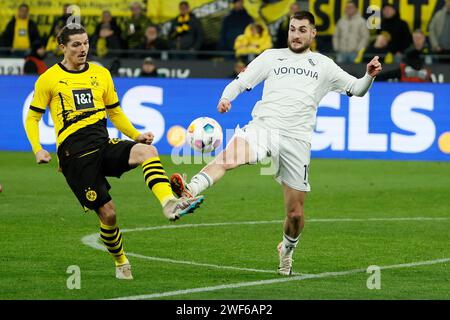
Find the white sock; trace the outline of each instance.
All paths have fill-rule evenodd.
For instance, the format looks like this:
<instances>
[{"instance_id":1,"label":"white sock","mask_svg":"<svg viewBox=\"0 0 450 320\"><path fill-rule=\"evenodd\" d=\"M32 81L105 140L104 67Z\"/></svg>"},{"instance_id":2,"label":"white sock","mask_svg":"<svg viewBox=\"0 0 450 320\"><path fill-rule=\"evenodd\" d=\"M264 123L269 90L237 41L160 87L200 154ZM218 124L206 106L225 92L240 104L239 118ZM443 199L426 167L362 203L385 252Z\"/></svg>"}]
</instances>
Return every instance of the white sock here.
<instances>
[{"instance_id":1,"label":"white sock","mask_svg":"<svg viewBox=\"0 0 450 320\"><path fill-rule=\"evenodd\" d=\"M194 196L196 196L205 190L213 185L213 180L207 173L203 172L200 172L192 178L190 183L186 186L192 194Z\"/></svg>"},{"instance_id":2,"label":"white sock","mask_svg":"<svg viewBox=\"0 0 450 320\"><path fill-rule=\"evenodd\" d=\"M289 236L284 233L283 235L283 239L282 244L283 242L282 249L284 251L293 251L297 246L299 242L301 234L299 234L297 238L293 238Z\"/></svg>"}]
</instances>

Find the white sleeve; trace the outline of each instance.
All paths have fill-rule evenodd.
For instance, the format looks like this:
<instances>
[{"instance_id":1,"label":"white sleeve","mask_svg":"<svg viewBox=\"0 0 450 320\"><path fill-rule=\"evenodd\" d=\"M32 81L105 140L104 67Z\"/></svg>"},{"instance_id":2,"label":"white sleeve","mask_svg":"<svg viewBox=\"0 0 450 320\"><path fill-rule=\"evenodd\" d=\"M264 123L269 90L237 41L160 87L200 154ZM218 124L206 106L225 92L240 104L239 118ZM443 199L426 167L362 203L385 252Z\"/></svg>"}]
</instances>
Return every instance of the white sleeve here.
<instances>
[{"instance_id":1,"label":"white sleeve","mask_svg":"<svg viewBox=\"0 0 450 320\"><path fill-rule=\"evenodd\" d=\"M344 92L351 95L364 96L372 85L374 78L366 73L363 77L358 79L341 69L337 64L330 60L330 66L329 71L330 79L329 77L330 85L330 91Z\"/></svg>"},{"instance_id":2,"label":"white sleeve","mask_svg":"<svg viewBox=\"0 0 450 320\"><path fill-rule=\"evenodd\" d=\"M266 79L270 71L270 64L267 63L267 51L265 51L257 57L247 66L245 70L240 73L236 79L226 86L222 94L221 100L223 98L227 99L232 102L237 96L245 90L249 91L261 82Z\"/></svg>"}]
</instances>

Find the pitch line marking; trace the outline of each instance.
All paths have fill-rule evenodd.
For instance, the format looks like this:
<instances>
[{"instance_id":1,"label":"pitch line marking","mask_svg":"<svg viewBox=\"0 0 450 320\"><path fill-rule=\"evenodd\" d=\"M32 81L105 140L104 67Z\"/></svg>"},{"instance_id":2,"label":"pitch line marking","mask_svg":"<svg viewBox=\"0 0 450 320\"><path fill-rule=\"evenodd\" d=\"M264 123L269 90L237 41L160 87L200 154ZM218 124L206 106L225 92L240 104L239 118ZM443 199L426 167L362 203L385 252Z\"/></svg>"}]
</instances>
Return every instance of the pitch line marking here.
<instances>
[{"instance_id":1,"label":"pitch line marking","mask_svg":"<svg viewBox=\"0 0 450 320\"><path fill-rule=\"evenodd\" d=\"M282 223L284 220L270 220L266 221L251 221L233 222L211 223L195 224L173 225L168 225L148 227L129 229L123 229L121 233L159 230L184 228L201 227L208 227L234 225L248 225L267 224ZM127 255L147 260L171 263L176 264L182 264L221 269L243 271L276 274L276 270L270 270L245 268L230 266L202 263L191 261L178 260L158 257L147 256L131 252L127 252ZM319 219L309 219L308 222L356 222L379 221L436 221L447 220L450 218L442 217L406 217L402 218L368 218L364 219L356 218L341 218ZM84 237L81 239L82 243L95 249L107 252L107 249L97 241L98 237L98 232ZM294 275L303 276L309 276L309 274L301 273L294 273Z\"/></svg>"},{"instance_id":2,"label":"pitch line marking","mask_svg":"<svg viewBox=\"0 0 450 320\"><path fill-rule=\"evenodd\" d=\"M301 281L309 279L327 278L340 276L344 276L359 273L365 273L367 269L354 269L350 270L337 272L326 272L315 274L310 274L291 277L277 278L258 281L242 282L231 284L206 287L195 288L157 293L132 296L115 298L109 300L135 300L152 299L165 297L182 295L205 292L217 291L227 289L233 289L245 287L257 286L296 281ZM384 266L379 267L382 270L415 267L450 262L450 258L444 258L433 260L421 261L409 263Z\"/></svg>"},{"instance_id":3,"label":"pitch line marking","mask_svg":"<svg viewBox=\"0 0 450 320\"><path fill-rule=\"evenodd\" d=\"M196 262L192 261L178 260L166 258L147 256L140 254L131 252L127 252L126 255L138 258L154 261L178 264L192 265L197 266L221 269L252 272L276 274L276 270L270 270L247 268L212 264ZM98 237L98 234L92 234L82 238L82 243L95 249L107 252L107 250L102 244L97 241ZM154 227L144 228L139 228L138 232L139 231L147 231L145 229L151 230L166 229L167 227L170 229L188 226L194 226L194 225L180 225L181 226L162 226L163 228ZM121 233L136 231L135 229L123 229ZM293 275L305 275L305 273L295 273L294 271ZM195 225L196 227L201 225Z\"/></svg>"}]
</instances>

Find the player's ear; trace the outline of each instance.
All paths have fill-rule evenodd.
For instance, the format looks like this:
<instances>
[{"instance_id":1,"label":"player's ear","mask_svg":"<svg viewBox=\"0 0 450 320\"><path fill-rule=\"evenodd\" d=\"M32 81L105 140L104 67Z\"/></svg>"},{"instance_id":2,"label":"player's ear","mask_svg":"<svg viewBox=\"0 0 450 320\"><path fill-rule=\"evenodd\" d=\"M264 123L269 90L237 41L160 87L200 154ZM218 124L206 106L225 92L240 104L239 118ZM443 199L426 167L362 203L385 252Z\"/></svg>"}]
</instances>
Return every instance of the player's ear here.
<instances>
[{"instance_id":1,"label":"player's ear","mask_svg":"<svg viewBox=\"0 0 450 320\"><path fill-rule=\"evenodd\" d=\"M317 31L315 27L316 26L311 26L312 28L311 35L312 33L312 38L315 38L317 33Z\"/></svg>"}]
</instances>

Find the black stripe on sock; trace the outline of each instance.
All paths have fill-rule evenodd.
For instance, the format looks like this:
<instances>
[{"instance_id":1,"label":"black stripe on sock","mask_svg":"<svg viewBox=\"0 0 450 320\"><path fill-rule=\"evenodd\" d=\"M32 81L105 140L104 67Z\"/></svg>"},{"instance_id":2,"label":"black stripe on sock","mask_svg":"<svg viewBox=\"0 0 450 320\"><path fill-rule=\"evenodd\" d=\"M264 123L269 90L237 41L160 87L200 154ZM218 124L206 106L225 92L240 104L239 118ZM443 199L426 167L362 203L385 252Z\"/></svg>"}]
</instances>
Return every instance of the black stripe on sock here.
<instances>
[{"instance_id":1,"label":"black stripe on sock","mask_svg":"<svg viewBox=\"0 0 450 320\"><path fill-rule=\"evenodd\" d=\"M162 169L156 169L150 168L152 169L144 170L143 172L144 176L148 177L147 176L147 175L149 176L151 175L148 175L150 172L154 172L154 174L161 174L166 175L166 172ZM156 171L157 170L159 171Z\"/></svg>"},{"instance_id":2,"label":"black stripe on sock","mask_svg":"<svg viewBox=\"0 0 450 320\"><path fill-rule=\"evenodd\" d=\"M286 240L287 241L293 244L294 244L298 241L299 237L297 237L297 239L292 240L286 235L284 235L284 237Z\"/></svg>"},{"instance_id":3,"label":"black stripe on sock","mask_svg":"<svg viewBox=\"0 0 450 320\"><path fill-rule=\"evenodd\" d=\"M114 250L108 248L108 251L111 253L116 254L120 252L123 248L122 243L119 248Z\"/></svg>"},{"instance_id":4,"label":"black stripe on sock","mask_svg":"<svg viewBox=\"0 0 450 320\"><path fill-rule=\"evenodd\" d=\"M144 178L146 182L148 178L154 175L164 175L164 176L166 175L165 172L158 172L153 171L146 173L144 177Z\"/></svg>"},{"instance_id":5,"label":"black stripe on sock","mask_svg":"<svg viewBox=\"0 0 450 320\"><path fill-rule=\"evenodd\" d=\"M153 189L154 185L156 185L158 183L166 183L170 184L170 181L166 178L156 178L154 179L150 181L149 180L148 187L151 189Z\"/></svg>"},{"instance_id":6,"label":"black stripe on sock","mask_svg":"<svg viewBox=\"0 0 450 320\"><path fill-rule=\"evenodd\" d=\"M111 252L111 254L116 257L120 257L120 256L124 255L124 252L118 254L116 253L117 254L112 254Z\"/></svg>"},{"instance_id":7,"label":"black stripe on sock","mask_svg":"<svg viewBox=\"0 0 450 320\"><path fill-rule=\"evenodd\" d=\"M117 227L114 229L108 229L100 228L103 233L106 233L111 234L115 233L118 228Z\"/></svg>"},{"instance_id":8,"label":"black stripe on sock","mask_svg":"<svg viewBox=\"0 0 450 320\"><path fill-rule=\"evenodd\" d=\"M110 237L109 236L105 236L101 234L101 238L104 240L109 241L116 240L114 239L118 238L118 235L116 234Z\"/></svg>"},{"instance_id":9,"label":"black stripe on sock","mask_svg":"<svg viewBox=\"0 0 450 320\"><path fill-rule=\"evenodd\" d=\"M157 164L161 164L160 160L156 160L152 161L148 163L145 164L144 167L148 166L146 165Z\"/></svg>"},{"instance_id":10,"label":"black stripe on sock","mask_svg":"<svg viewBox=\"0 0 450 320\"><path fill-rule=\"evenodd\" d=\"M104 242L105 245L109 247L116 247L121 242L122 238L122 234L120 234L118 240L113 243L110 243Z\"/></svg>"},{"instance_id":11,"label":"black stripe on sock","mask_svg":"<svg viewBox=\"0 0 450 320\"><path fill-rule=\"evenodd\" d=\"M145 172L149 170L157 169L164 170L164 168L160 165L158 166L153 166L144 168L143 172L144 171Z\"/></svg>"},{"instance_id":12,"label":"black stripe on sock","mask_svg":"<svg viewBox=\"0 0 450 320\"><path fill-rule=\"evenodd\" d=\"M145 173L149 171L156 170L160 170L164 171L164 168L161 166L157 166L159 167L147 167L143 168L143 173Z\"/></svg>"},{"instance_id":13,"label":"black stripe on sock","mask_svg":"<svg viewBox=\"0 0 450 320\"><path fill-rule=\"evenodd\" d=\"M199 175L203 176L206 180L208 184L208 187L211 187L211 181L210 179L205 173L201 172L200 171Z\"/></svg>"}]
</instances>

